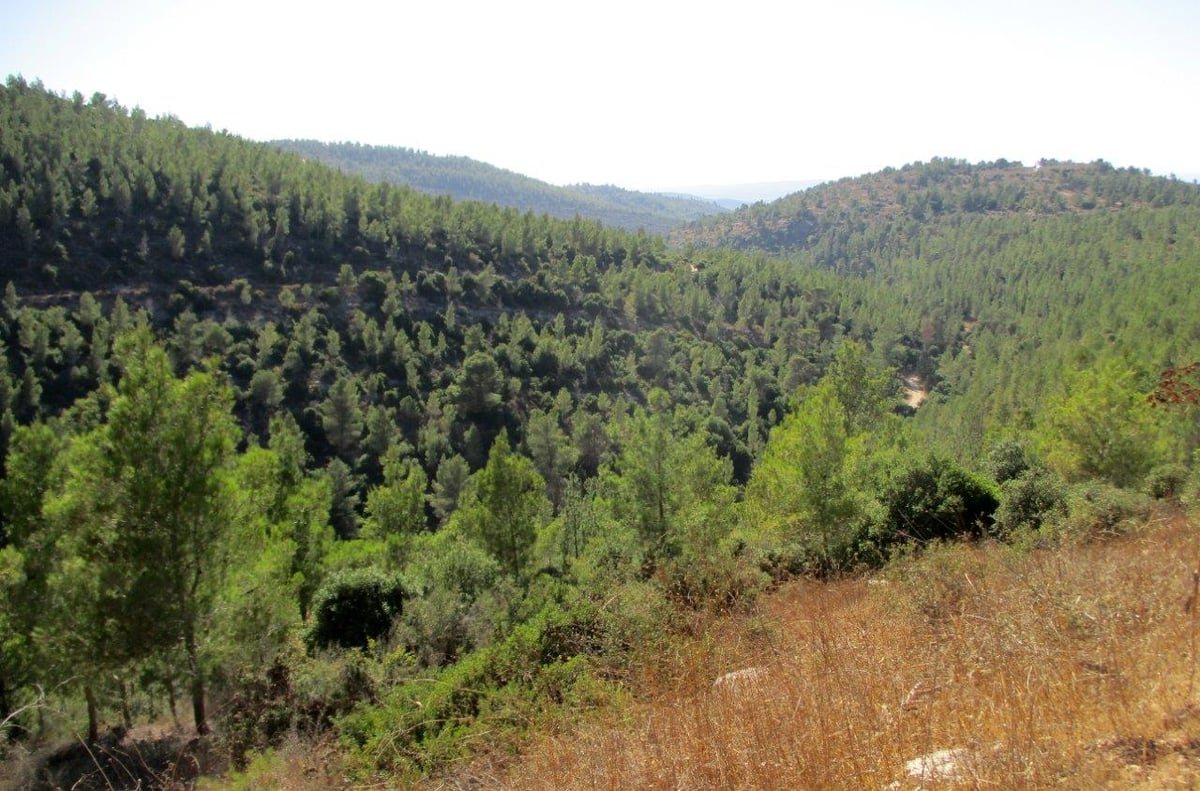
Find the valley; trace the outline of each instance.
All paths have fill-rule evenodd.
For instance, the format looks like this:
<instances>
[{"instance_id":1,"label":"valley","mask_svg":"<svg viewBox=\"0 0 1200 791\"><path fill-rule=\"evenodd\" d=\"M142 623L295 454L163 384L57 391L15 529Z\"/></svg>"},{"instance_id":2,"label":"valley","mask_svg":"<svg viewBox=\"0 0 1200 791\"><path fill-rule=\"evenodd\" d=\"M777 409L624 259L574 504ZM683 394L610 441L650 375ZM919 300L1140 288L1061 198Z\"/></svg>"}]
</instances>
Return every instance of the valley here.
<instances>
[{"instance_id":1,"label":"valley","mask_svg":"<svg viewBox=\"0 0 1200 791\"><path fill-rule=\"evenodd\" d=\"M1106 163L933 160L900 165L726 212L627 194L642 218L631 224L529 204L425 194L384 174L409 149L328 148L374 161L372 174L242 138L9 77L0 91L0 769L12 787L548 787L917 787L904 764L944 748L970 758L966 784L1162 787L1195 780L1194 609L1183 611L1191 573L1200 417L1193 362L1200 358L1200 186ZM750 667L754 698L713 690L717 677ZM473 179L491 167L447 157L426 167Z\"/></svg>"}]
</instances>

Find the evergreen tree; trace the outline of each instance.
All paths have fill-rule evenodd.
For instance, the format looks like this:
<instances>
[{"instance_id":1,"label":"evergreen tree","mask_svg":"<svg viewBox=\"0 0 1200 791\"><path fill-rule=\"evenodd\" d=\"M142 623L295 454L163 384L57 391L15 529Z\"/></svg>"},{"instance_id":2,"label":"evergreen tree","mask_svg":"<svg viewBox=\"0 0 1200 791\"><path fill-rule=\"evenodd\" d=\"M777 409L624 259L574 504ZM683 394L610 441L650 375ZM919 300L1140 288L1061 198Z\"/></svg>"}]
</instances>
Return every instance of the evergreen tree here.
<instances>
[{"instance_id":1,"label":"evergreen tree","mask_svg":"<svg viewBox=\"0 0 1200 791\"><path fill-rule=\"evenodd\" d=\"M867 508L854 475L853 457L861 441L849 433L846 411L838 398L833 379L826 378L807 393L796 411L788 416L772 431L762 457L747 486L746 507L749 518L782 538L795 542L809 551L823 569L832 569L838 565L862 524Z\"/></svg>"},{"instance_id":2,"label":"evergreen tree","mask_svg":"<svg viewBox=\"0 0 1200 791\"><path fill-rule=\"evenodd\" d=\"M458 506L460 498L470 476L470 469L465 459L458 455L453 455L441 460L437 468L430 501L434 512L440 522L444 524Z\"/></svg>"},{"instance_id":3,"label":"evergreen tree","mask_svg":"<svg viewBox=\"0 0 1200 791\"><path fill-rule=\"evenodd\" d=\"M196 730L202 734L208 730L202 650L214 601L227 567L231 523L229 478L238 432L232 416L233 394L210 373L196 372L181 380L174 378L166 352L143 330L120 341L117 355L123 374L103 425L72 441L63 493L51 509L69 525L72 554L85 565L70 563L63 577L76 603L82 599L93 625L89 636L104 643L92 647L111 661L143 659L183 647L187 660Z\"/></svg>"},{"instance_id":4,"label":"evergreen tree","mask_svg":"<svg viewBox=\"0 0 1200 791\"><path fill-rule=\"evenodd\" d=\"M1133 372L1118 361L1111 361L1098 367L1080 371L1068 381L1065 391L1045 408L1039 430L1043 454L1051 467L1068 478L1099 478L1119 487L1136 486L1160 458L1163 438L1159 432L1155 414L1144 394L1136 388Z\"/></svg>"},{"instance_id":5,"label":"evergreen tree","mask_svg":"<svg viewBox=\"0 0 1200 791\"><path fill-rule=\"evenodd\" d=\"M36 683L63 682L66 678L46 679L43 669L59 666L58 658L53 656L53 642L44 638L55 629L51 581L60 554L58 526L44 516L44 502L61 487L61 465L58 458L66 442L44 423L15 428L6 458L6 475L0 482L0 608L0 712L0 720L6 718L15 706L15 695L29 691Z\"/></svg>"},{"instance_id":6,"label":"evergreen tree","mask_svg":"<svg viewBox=\"0 0 1200 791\"><path fill-rule=\"evenodd\" d=\"M352 462L356 460L356 454L364 425L364 419L359 400L359 385L356 377L344 375L338 377L329 391L328 397L320 406L321 423L329 443L342 460Z\"/></svg>"},{"instance_id":7,"label":"evergreen tree","mask_svg":"<svg viewBox=\"0 0 1200 791\"><path fill-rule=\"evenodd\" d=\"M534 466L545 482L547 495L556 513L562 504L567 475L577 460L578 454L563 431L554 412L546 413L536 409L529 417L525 427L525 445Z\"/></svg>"},{"instance_id":8,"label":"evergreen tree","mask_svg":"<svg viewBox=\"0 0 1200 791\"><path fill-rule=\"evenodd\" d=\"M548 504L544 495L544 482L528 460L512 451L506 436L502 434L493 442L486 466L472 477L466 500L455 514L454 521L490 553L514 580L522 580L538 533L547 516Z\"/></svg>"},{"instance_id":9,"label":"evergreen tree","mask_svg":"<svg viewBox=\"0 0 1200 791\"><path fill-rule=\"evenodd\" d=\"M362 533L364 538L382 540L388 548L389 554L398 567L402 567L411 538L426 529L426 499L427 477L415 460L403 457L399 448L391 448L383 461L383 484L368 490L366 502L366 517Z\"/></svg>"}]
</instances>

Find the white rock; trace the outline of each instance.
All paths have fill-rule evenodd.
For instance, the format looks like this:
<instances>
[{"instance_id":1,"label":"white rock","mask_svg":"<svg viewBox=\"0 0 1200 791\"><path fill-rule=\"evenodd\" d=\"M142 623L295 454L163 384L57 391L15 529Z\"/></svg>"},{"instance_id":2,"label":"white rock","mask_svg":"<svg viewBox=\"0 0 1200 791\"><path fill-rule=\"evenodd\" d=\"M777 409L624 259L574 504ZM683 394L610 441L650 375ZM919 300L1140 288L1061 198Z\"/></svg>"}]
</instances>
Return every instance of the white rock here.
<instances>
[{"instance_id":1,"label":"white rock","mask_svg":"<svg viewBox=\"0 0 1200 791\"><path fill-rule=\"evenodd\" d=\"M751 683L765 681L770 672L764 667L754 666L727 673L716 679L712 685L714 690L721 689L731 690Z\"/></svg>"},{"instance_id":2,"label":"white rock","mask_svg":"<svg viewBox=\"0 0 1200 791\"><path fill-rule=\"evenodd\" d=\"M967 767L974 757L972 751L960 747L937 750L910 760L905 763L905 771L908 777L925 782L950 782L965 779Z\"/></svg>"}]
</instances>

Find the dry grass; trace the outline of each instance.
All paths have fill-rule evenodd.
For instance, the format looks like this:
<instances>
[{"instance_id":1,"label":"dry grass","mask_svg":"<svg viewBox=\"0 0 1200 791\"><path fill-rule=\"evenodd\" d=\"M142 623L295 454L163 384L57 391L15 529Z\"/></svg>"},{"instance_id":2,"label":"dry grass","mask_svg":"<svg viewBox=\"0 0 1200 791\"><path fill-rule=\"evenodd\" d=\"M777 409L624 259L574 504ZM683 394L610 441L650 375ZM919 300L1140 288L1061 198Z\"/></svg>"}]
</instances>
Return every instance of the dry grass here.
<instances>
[{"instance_id":1,"label":"dry grass","mask_svg":"<svg viewBox=\"0 0 1200 791\"><path fill-rule=\"evenodd\" d=\"M1022 788L1194 787L1200 780L1200 679L1196 679L1197 615L1184 610L1200 548L1200 538L1183 517L1174 517L1120 539L1024 554L1000 546L940 548L893 568L886 577L823 584L799 582L762 601L758 614L718 624L645 674L643 702L618 721L591 724L538 739L509 770L501 785L520 789L877 788L916 788L922 783L905 775L905 762L940 748L966 748L959 782L970 787ZM713 688L714 680L730 670L763 667L769 672Z\"/></svg>"},{"instance_id":2,"label":"dry grass","mask_svg":"<svg viewBox=\"0 0 1200 791\"><path fill-rule=\"evenodd\" d=\"M336 742L329 738L314 740L293 736L284 740L278 749L256 756L245 772L217 778L206 778L199 783L199 791L215 791L219 789L270 789L274 791L328 791L332 789L348 789L354 787L343 773L343 756Z\"/></svg>"}]
</instances>

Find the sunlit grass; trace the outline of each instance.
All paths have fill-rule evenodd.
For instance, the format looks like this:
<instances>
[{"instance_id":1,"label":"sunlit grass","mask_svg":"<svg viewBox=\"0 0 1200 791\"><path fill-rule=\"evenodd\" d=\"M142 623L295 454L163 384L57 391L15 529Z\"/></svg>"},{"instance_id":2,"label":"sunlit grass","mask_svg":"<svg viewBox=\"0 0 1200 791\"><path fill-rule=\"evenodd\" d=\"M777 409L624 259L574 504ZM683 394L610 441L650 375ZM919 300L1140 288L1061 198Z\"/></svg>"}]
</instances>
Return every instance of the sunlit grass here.
<instances>
[{"instance_id":1,"label":"sunlit grass","mask_svg":"<svg viewBox=\"0 0 1200 791\"><path fill-rule=\"evenodd\" d=\"M1200 706L1196 706L1196 619L1184 608L1200 546L1200 537L1182 516L1159 521L1123 538L1024 553L1000 545L939 547L897 564L883 575L824 584L799 581L762 600L756 613L720 623L680 645L672 657L644 671L639 705L606 721L540 737L511 766L502 783L511 788L866 788L930 786L905 774L905 762L939 749L960 748L959 781L969 786L1007 788L1175 787L1200 782ZM721 674L743 668L764 668L766 672L713 688Z\"/></svg>"}]
</instances>

